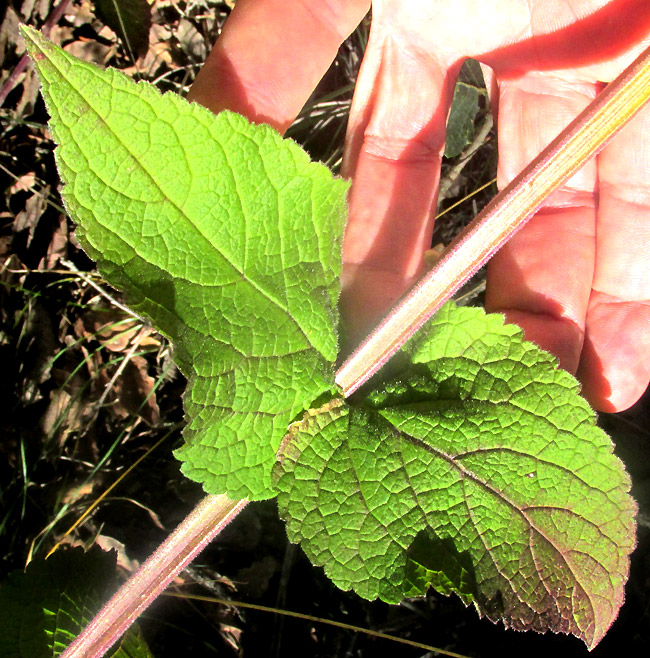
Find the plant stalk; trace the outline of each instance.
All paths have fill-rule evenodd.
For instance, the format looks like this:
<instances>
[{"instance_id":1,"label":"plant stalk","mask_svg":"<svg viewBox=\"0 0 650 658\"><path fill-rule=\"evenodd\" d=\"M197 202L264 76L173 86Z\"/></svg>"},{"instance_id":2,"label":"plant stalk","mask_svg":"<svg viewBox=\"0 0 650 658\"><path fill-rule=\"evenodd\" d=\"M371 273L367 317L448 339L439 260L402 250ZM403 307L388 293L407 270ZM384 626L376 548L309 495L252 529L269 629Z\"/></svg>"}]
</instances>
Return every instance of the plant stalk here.
<instances>
[{"instance_id":1,"label":"plant stalk","mask_svg":"<svg viewBox=\"0 0 650 658\"><path fill-rule=\"evenodd\" d=\"M475 273L534 213L547 197L601 149L611 137L630 120L650 97L650 48L613 82L528 166L473 220L451 244L436 265L416 285L337 371L336 380L346 398L382 367L388 360L457 289ZM223 496L206 496L135 574L109 601L88 626L62 654L61 658L100 658L169 583L247 505L247 500L233 501Z\"/></svg>"},{"instance_id":2,"label":"plant stalk","mask_svg":"<svg viewBox=\"0 0 650 658\"><path fill-rule=\"evenodd\" d=\"M198 555L230 522L248 504L247 500L233 501L224 496L207 495L194 509L106 604L83 631L63 652L62 658L89 658L100 657L115 643L137 618L169 584L174 577Z\"/></svg>"},{"instance_id":3,"label":"plant stalk","mask_svg":"<svg viewBox=\"0 0 650 658\"><path fill-rule=\"evenodd\" d=\"M548 196L601 150L610 139L637 113L650 97L650 48L640 56L617 78L501 192L492 200L452 242L435 265L406 295L339 369L336 374L336 382L348 397L381 368L454 293L511 237L533 216Z\"/></svg>"}]
</instances>

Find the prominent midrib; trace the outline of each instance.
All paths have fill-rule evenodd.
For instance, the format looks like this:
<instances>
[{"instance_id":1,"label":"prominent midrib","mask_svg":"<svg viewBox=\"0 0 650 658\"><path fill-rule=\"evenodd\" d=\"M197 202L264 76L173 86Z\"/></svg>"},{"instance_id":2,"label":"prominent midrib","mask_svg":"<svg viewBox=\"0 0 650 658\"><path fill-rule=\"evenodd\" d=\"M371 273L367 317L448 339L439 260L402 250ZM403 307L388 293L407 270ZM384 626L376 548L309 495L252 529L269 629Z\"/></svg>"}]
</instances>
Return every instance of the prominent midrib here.
<instances>
[{"instance_id":1,"label":"prominent midrib","mask_svg":"<svg viewBox=\"0 0 650 658\"><path fill-rule=\"evenodd\" d=\"M445 461L459 472L461 479L465 477L483 488L490 494L496 497L509 507L519 516L523 518L529 527L552 546L558 555L566 565L578 585L587 593L593 612L594 608L588 588L584 584L579 576L578 570L573 566L563 550L556 543L527 515L525 510L520 508L506 496L492 487L485 481L458 463L453 457L398 429L388 421L404 441L423 449ZM586 522L600 530L595 524L584 517L579 517ZM498 571L498 567L492 557L493 562ZM529 544L529 550L534 550Z\"/></svg>"},{"instance_id":2,"label":"prominent midrib","mask_svg":"<svg viewBox=\"0 0 650 658\"><path fill-rule=\"evenodd\" d=\"M136 165L151 181L162 194L166 202L176 209L185 220L196 230L200 237L226 261L247 283L283 311L303 336L309 345L325 358L325 354L310 340L308 333L294 317L287 307L269 291L252 279L242 270L234 264L231 258L209 240L180 206L168 197L156 180L153 174L146 168L142 164L125 142L120 137L118 133L113 130L108 121L104 119L87 98L74 86L66 83L92 111L129 155ZM51 58L47 58L49 63L56 69L62 79L66 81L65 75L57 64ZM152 265L156 265L143 256L139 256ZM89 71L95 76L96 72L89 66ZM93 173L101 179L93 168ZM46 53L41 50L42 54L47 57ZM118 189L114 192L121 194ZM106 230L113 230L105 226ZM125 92L131 94L130 90ZM86 159L90 164L90 159Z\"/></svg>"}]
</instances>

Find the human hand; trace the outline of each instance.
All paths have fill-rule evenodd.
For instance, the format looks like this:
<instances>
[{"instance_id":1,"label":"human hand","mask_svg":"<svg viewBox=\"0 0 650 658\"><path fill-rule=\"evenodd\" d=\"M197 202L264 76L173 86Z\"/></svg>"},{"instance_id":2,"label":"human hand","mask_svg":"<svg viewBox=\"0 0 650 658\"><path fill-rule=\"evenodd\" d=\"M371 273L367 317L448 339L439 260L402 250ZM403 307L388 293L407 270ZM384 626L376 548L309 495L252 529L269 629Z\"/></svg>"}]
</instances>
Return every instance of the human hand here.
<instances>
[{"instance_id":1,"label":"human hand","mask_svg":"<svg viewBox=\"0 0 650 658\"><path fill-rule=\"evenodd\" d=\"M502 188L590 102L597 92L650 43L650 7L646 0L483 0L374 0L372 30L352 104L343 174L353 178L349 217L344 244L343 313L357 336L368 330L421 275L423 251L430 246L446 120L456 78L464 57L474 57L492 68L491 95L499 130L498 184ZM563 367L579 375L585 395L597 409L619 411L636 402L650 379L650 134L650 110L644 110L593 160L552 196L534 218L490 261L486 299L487 310L499 310L525 329L527 337L558 356ZM192 98L215 110L229 108L285 131L336 54L340 42L352 31L367 10L368 0L306 0L290 3L280 0L240 0L192 91Z\"/></svg>"}]
</instances>

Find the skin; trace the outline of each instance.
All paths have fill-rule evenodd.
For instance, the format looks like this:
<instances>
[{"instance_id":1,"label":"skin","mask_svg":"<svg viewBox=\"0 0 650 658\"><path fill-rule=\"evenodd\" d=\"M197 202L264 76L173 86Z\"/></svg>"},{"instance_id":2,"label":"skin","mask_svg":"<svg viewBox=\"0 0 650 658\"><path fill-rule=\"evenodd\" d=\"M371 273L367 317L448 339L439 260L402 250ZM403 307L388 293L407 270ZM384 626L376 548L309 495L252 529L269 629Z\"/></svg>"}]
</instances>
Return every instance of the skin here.
<instances>
[{"instance_id":1,"label":"skin","mask_svg":"<svg viewBox=\"0 0 650 658\"><path fill-rule=\"evenodd\" d=\"M370 38L357 83L350 116L343 173L353 179L343 251L344 268L342 310L353 338L362 338L423 272L423 252L430 246L447 117L457 74L465 57L474 57L484 64L499 134L498 185L503 187L585 107L601 89L650 44L650 2L642 0L374 0ZM527 337L558 356L562 367L578 375L586 398L600 411L621 411L639 400L650 377L650 111L645 109L589 163L548 200L536 216L491 261L488 269L487 310L503 312L524 329ZM189 96L216 112L228 108L246 115L252 120L286 130L334 58L341 42L354 30L369 8L368 0L239 0Z\"/></svg>"}]
</instances>

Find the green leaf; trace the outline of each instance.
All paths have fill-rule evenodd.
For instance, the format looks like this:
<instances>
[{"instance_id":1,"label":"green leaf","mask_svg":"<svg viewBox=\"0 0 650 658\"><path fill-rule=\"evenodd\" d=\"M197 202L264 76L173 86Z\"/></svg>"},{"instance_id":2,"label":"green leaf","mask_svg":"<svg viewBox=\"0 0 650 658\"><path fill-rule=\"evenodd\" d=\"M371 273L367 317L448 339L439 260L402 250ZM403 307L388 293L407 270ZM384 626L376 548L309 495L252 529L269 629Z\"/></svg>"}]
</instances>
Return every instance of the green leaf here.
<instances>
[{"instance_id":1,"label":"green leaf","mask_svg":"<svg viewBox=\"0 0 650 658\"><path fill-rule=\"evenodd\" d=\"M30 563L25 571L13 571L0 586L0 657L5 658L46 658L60 655L64 650L89 622L115 588L116 553L106 553L95 547L87 553L79 548L58 551L46 560L39 559ZM149 658L151 654L135 625L129 631L114 654L114 658Z\"/></svg>"},{"instance_id":2,"label":"green leaf","mask_svg":"<svg viewBox=\"0 0 650 658\"><path fill-rule=\"evenodd\" d=\"M476 59L468 58L463 63L460 71L458 75L458 80L474 87L482 94L487 94L486 85L480 62Z\"/></svg>"},{"instance_id":3,"label":"green leaf","mask_svg":"<svg viewBox=\"0 0 650 658\"><path fill-rule=\"evenodd\" d=\"M240 116L225 111L218 116L173 94L160 95L153 86L134 82L115 70L102 70L78 60L43 39L36 31L24 29L29 51L36 62L51 120L52 133L59 145L56 154L67 209L78 225L77 236L110 284L125 292L128 303L174 342L175 359L189 382L184 401L188 422L184 435L186 445L177 451L185 475L202 483L208 493L226 493L234 498L263 499L274 495L270 477L276 451L289 423L323 393L334 389L332 365L336 358L341 239L346 212L347 182L334 179L325 167L310 162L306 153L267 126L254 126Z\"/></svg>"},{"instance_id":4,"label":"green leaf","mask_svg":"<svg viewBox=\"0 0 650 658\"><path fill-rule=\"evenodd\" d=\"M278 466L279 505L292 541L300 541L311 560L321 566L337 585L371 599L379 597L389 602L424 593L430 584L445 594L455 590L466 604L473 602L479 612L512 628L574 633L592 647L602 638L621 606L635 532L635 504L628 494L630 481L606 434L595 425L595 415L580 395L577 380L558 368L553 357L525 340L519 327L505 324L501 315L485 315L482 310L446 305L406 350L408 366L381 389L353 407L337 400L292 426L281 447Z\"/></svg>"},{"instance_id":5,"label":"green leaf","mask_svg":"<svg viewBox=\"0 0 650 658\"><path fill-rule=\"evenodd\" d=\"M146 55L149 44L149 32L151 25L151 7L148 0L93 0L97 16L100 20L117 34L133 58Z\"/></svg>"},{"instance_id":6,"label":"green leaf","mask_svg":"<svg viewBox=\"0 0 650 658\"><path fill-rule=\"evenodd\" d=\"M473 140L475 131L474 123L479 107L478 101L480 92L475 86L459 81L456 85L447 125L445 152L446 158L453 158L460 154Z\"/></svg>"}]
</instances>

